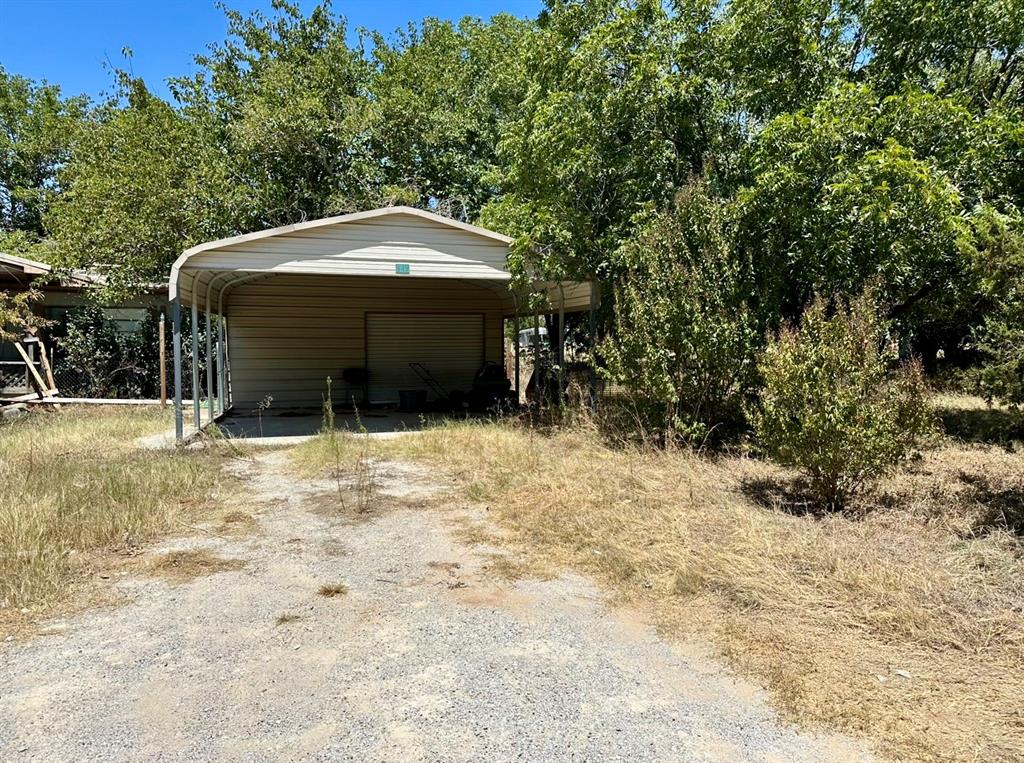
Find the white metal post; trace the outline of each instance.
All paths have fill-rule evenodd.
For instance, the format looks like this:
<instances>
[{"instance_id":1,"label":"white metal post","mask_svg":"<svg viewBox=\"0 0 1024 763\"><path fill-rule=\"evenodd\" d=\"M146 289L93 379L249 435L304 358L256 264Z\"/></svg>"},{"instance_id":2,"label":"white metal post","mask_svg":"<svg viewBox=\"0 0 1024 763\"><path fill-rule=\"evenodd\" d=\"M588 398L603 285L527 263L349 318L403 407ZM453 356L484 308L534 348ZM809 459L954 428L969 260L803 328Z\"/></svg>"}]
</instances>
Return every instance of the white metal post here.
<instances>
[{"instance_id":1,"label":"white metal post","mask_svg":"<svg viewBox=\"0 0 1024 763\"><path fill-rule=\"evenodd\" d=\"M565 306L564 285L559 281L560 298L558 322L558 368L559 402L560 406L565 406Z\"/></svg>"},{"instance_id":2,"label":"white metal post","mask_svg":"<svg viewBox=\"0 0 1024 763\"><path fill-rule=\"evenodd\" d=\"M222 416L226 410L227 396L226 398L225 345L225 319L223 314L218 314L218 336L217 349L218 375L218 390L219 412Z\"/></svg>"},{"instance_id":3,"label":"white metal post","mask_svg":"<svg viewBox=\"0 0 1024 763\"><path fill-rule=\"evenodd\" d=\"M597 358L596 347L597 343L596 328L596 315L598 292L598 286L595 273L590 278L590 286L589 325L591 357L590 362L590 409L596 409L598 388L597 369Z\"/></svg>"},{"instance_id":4,"label":"white metal post","mask_svg":"<svg viewBox=\"0 0 1024 763\"><path fill-rule=\"evenodd\" d=\"M520 318L517 304L514 319L514 386L517 406L521 402L520 395L521 358L520 357Z\"/></svg>"},{"instance_id":5,"label":"white metal post","mask_svg":"<svg viewBox=\"0 0 1024 763\"><path fill-rule=\"evenodd\" d=\"M213 376L214 370L213 366L212 335L212 323L210 307L210 297L208 288L207 293L205 322L206 330L206 346L205 350L206 366L206 386L208 417L208 423L213 422L215 414L213 391Z\"/></svg>"},{"instance_id":6,"label":"white metal post","mask_svg":"<svg viewBox=\"0 0 1024 763\"><path fill-rule=\"evenodd\" d=\"M230 392L229 371L230 361L228 345L229 341L229 330L224 307L224 296L230 284L226 284L220 291L218 297L218 314L220 318L220 334L221 344L220 355L221 361L220 372L221 398L222 396L221 412L224 413L230 404Z\"/></svg>"},{"instance_id":7,"label":"white metal post","mask_svg":"<svg viewBox=\"0 0 1024 763\"><path fill-rule=\"evenodd\" d=\"M193 289L191 309L191 338L192 360L192 395L193 421L194 427L197 432L201 429L199 356L198 327L198 312L197 301L194 293L195 289L193 284Z\"/></svg>"},{"instance_id":8,"label":"white metal post","mask_svg":"<svg viewBox=\"0 0 1024 763\"><path fill-rule=\"evenodd\" d=\"M540 336L539 332L540 326L540 316L536 305L534 308L534 333L533 337L534 365L532 376L535 386L535 391L539 405L543 405L544 401L542 382L540 373L541 365L541 359Z\"/></svg>"},{"instance_id":9,"label":"white metal post","mask_svg":"<svg viewBox=\"0 0 1024 763\"><path fill-rule=\"evenodd\" d=\"M160 391L160 404L162 408L166 406L167 398L166 354L165 349L165 311L161 309L159 319L158 342L159 342L158 355L159 359Z\"/></svg>"},{"instance_id":10,"label":"white metal post","mask_svg":"<svg viewBox=\"0 0 1024 763\"><path fill-rule=\"evenodd\" d=\"M182 382L181 331L181 312L179 299L175 298L172 302L172 331L174 374L174 397L175 431L176 442L181 442L183 438Z\"/></svg>"}]
</instances>

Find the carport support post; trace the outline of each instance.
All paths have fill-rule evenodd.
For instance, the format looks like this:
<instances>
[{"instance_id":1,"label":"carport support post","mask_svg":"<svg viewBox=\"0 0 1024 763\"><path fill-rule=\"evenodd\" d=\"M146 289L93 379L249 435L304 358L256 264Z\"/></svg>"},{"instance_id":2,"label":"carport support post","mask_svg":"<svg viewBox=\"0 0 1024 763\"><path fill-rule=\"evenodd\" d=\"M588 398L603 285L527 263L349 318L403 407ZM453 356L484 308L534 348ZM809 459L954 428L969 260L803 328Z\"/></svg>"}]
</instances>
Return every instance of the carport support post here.
<instances>
[{"instance_id":1,"label":"carport support post","mask_svg":"<svg viewBox=\"0 0 1024 763\"><path fill-rule=\"evenodd\" d=\"M221 415L226 412L227 406L231 404L230 397L229 368L230 364L229 349L229 327L224 306L225 287L220 290L218 298L219 334L219 347L218 351L219 363L219 387L221 402Z\"/></svg>"},{"instance_id":2,"label":"carport support post","mask_svg":"<svg viewBox=\"0 0 1024 763\"><path fill-rule=\"evenodd\" d=\"M540 326L540 321L539 308L535 307L534 320L533 351L534 349L534 362L533 377L539 405L543 405L544 401L544 397L541 393L542 389L540 371L541 361L540 338L539 332Z\"/></svg>"},{"instance_id":3,"label":"carport support post","mask_svg":"<svg viewBox=\"0 0 1024 763\"><path fill-rule=\"evenodd\" d=\"M160 403L162 408L166 406L167 400L166 352L165 343L165 311L161 310L159 320L159 363L160 385Z\"/></svg>"},{"instance_id":4,"label":"carport support post","mask_svg":"<svg viewBox=\"0 0 1024 763\"><path fill-rule=\"evenodd\" d=\"M225 366L225 348L224 348L225 336L224 315L218 315L218 334L217 351L218 385L219 412L222 416L226 409L226 385L224 381L226 377Z\"/></svg>"},{"instance_id":5,"label":"carport support post","mask_svg":"<svg viewBox=\"0 0 1024 763\"><path fill-rule=\"evenodd\" d=\"M208 418L208 423L213 421L215 415L213 391L213 374L212 327L212 322L210 309L209 290L208 288L205 319L206 331L206 383Z\"/></svg>"},{"instance_id":6,"label":"carport support post","mask_svg":"<svg viewBox=\"0 0 1024 763\"><path fill-rule=\"evenodd\" d=\"M592 274L590 281L589 325L591 358L590 365L590 406L592 410L596 409L597 399L597 387L596 348L597 344L596 329L596 315L598 288L596 274Z\"/></svg>"},{"instance_id":7,"label":"carport support post","mask_svg":"<svg viewBox=\"0 0 1024 763\"><path fill-rule=\"evenodd\" d=\"M193 419L194 428L198 432L201 428L200 397L199 353L198 330L198 309L196 299L193 293L191 308L191 338L192 360L192 397Z\"/></svg>"},{"instance_id":8,"label":"carport support post","mask_svg":"<svg viewBox=\"0 0 1024 763\"><path fill-rule=\"evenodd\" d=\"M559 403L560 407L565 407L565 338L566 334L565 329L565 297L563 284L559 282L560 297L558 323L558 373L559 395Z\"/></svg>"},{"instance_id":9,"label":"carport support post","mask_svg":"<svg viewBox=\"0 0 1024 763\"><path fill-rule=\"evenodd\" d=\"M514 385L517 407L520 403L520 370L521 366L520 353L520 318L517 305L514 317L514 333L515 337L514 344Z\"/></svg>"},{"instance_id":10,"label":"carport support post","mask_svg":"<svg viewBox=\"0 0 1024 763\"><path fill-rule=\"evenodd\" d=\"M171 302L172 318L173 362L174 366L174 397L175 431L176 442L181 442L183 438L182 382L181 331L181 312L179 299L175 297Z\"/></svg>"}]
</instances>

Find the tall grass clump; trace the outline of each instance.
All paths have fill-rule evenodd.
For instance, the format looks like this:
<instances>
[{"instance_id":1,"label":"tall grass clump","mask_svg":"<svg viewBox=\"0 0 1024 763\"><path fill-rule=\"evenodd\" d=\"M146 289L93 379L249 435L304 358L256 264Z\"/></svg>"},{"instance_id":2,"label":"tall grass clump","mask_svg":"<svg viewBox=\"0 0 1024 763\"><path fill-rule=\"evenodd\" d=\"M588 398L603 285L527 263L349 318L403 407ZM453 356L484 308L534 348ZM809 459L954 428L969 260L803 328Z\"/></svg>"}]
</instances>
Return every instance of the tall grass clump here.
<instances>
[{"instance_id":1,"label":"tall grass clump","mask_svg":"<svg viewBox=\"0 0 1024 763\"><path fill-rule=\"evenodd\" d=\"M322 397L322 423L319 435L299 445L292 451L291 460L299 474L306 476L314 476L327 469L335 484L338 501L342 510L351 507L357 513L361 514L370 511L377 488L377 478L373 443L357 409L355 415L356 431L340 430L336 424L332 391L332 379L327 376L325 392Z\"/></svg>"},{"instance_id":2,"label":"tall grass clump","mask_svg":"<svg viewBox=\"0 0 1024 763\"><path fill-rule=\"evenodd\" d=\"M22 608L57 600L64 596L88 552L128 549L184 520L192 511L208 503L218 482L219 467L211 456L203 453L137 450L133 441L138 437L163 430L171 423L165 410L67 409L57 414L35 413L0 428L0 608Z\"/></svg>"}]
</instances>

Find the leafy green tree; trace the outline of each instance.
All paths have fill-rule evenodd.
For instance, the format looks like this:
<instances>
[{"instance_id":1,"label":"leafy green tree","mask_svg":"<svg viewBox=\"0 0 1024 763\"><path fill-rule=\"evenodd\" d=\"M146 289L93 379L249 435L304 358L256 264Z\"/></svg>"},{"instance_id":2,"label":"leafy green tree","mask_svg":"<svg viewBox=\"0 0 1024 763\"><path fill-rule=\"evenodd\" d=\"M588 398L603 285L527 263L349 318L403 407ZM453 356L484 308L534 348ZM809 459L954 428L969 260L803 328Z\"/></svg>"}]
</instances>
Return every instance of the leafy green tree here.
<instances>
[{"instance_id":1,"label":"leafy green tree","mask_svg":"<svg viewBox=\"0 0 1024 763\"><path fill-rule=\"evenodd\" d=\"M1021 105L1020 67L1024 37L1024 9L1019 0L819 0L732 0L721 5L722 54L729 70L728 80L735 85L734 108L759 120L811 106L834 86L846 83L868 84L883 97L900 93L909 86L939 95L960 98L981 114L998 107L1017 108Z\"/></svg>"},{"instance_id":2,"label":"leafy green tree","mask_svg":"<svg viewBox=\"0 0 1024 763\"><path fill-rule=\"evenodd\" d=\"M756 119L765 119L812 105L837 82L846 78L857 57L856 3L827 0L734 0L724 5L724 21L720 32L722 53L728 64L728 77L733 88L736 108Z\"/></svg>"},{"instance_id":3,"label":"leafy green tree","mask_svg":"<svg viewBox=\"0 0 1024 763\"><path fill-rule=\"evenodd\" d=\"M987 203L1012 210L1020 197L1019 170L1012 169L1021 145L1018 129L996 114L978 120L957 103L914 91L880 100L870 88L846 85L819 101L812 110L779 116L752 141L743 164L748 177L736 196L737 244L752 254L762 287L761 302L765 315L794 319L814 292L855 295L869 279L881 276L881 295L915 339L932 332L942 323L956 323L942 330L962 338L970 331L975 285L970 252L977 247L973 218Z\"/></svg>"},{"instance_id":4,"label":"leafy green tree","mask_svg":"<svg viewBox=\"0 0 1024 763\"><path fill-rule=\"evenodd\" d=\"M36 237L44 235L42 220L48 197L58 190L56 175L59 166L67 160L75 121L80 118L86 103L84 97L62 99L59 87L43 83L37 84L23 77L10 74L0 65L0 232L21 231Z\"/></svg>"},{"instance_id":5,"label":"leafy green tree","mask_svg":"<svg viewBox=\"0 0 1024 763\"><path fill-rule=\"evenodd\" d=\"M36 289L28 289L14 294L0 289L0 342L8 342L17 340L24 336L26 331L46 325L46 321L35 314L32 308L33 303L38 302L43 295Z\"/></svg>"},{"instance_id":6,"label":"leafy green tree","mask_svg":"<svg viewBox=\"0 0 1024 763\"><path fill-rule=\"evenodd\" d=\"M1024 406L1024 321L1019 317L1024 309L1024 300L1018 298L1010 308L984 318L984 322L975 334L978 348L985 362L975 370L975 377L978 390L988 401L998 400L1015 407Z\"/></svg>"},{"instance_id":7,"label":"leafy green tree","mask_svg":"<svg viewBox=\"0 0 1024 763\"><path fill-rule=\"evenodd\" d=\"M847 307L839 306L831 316L826 300L816 299L804 314L799 326L787 322L768 344L758 365L765 384L759 400L749 413L758 444L776 462L801 469L817 499L829 509L843 508L851 496L905 459L933 426L921 366L914 361L899 364L897 348L887 333L887 322L880 317L872 290L867 290Z\"/></svg>"},{"instance_id":8,"label":"leafy green tree","mask_svg":"<svg viewBox=\"0 0 1024 763\"><path fill-rule=\"evenodd\" d=\"M194 77L172 80L172 92L182 105L181 115L223 159L225 173L240 191L231 206L232 228L245 232L364 208L380 186L380 162L370 152L371 105L368 89L372 67L360 48L347 45L345 21L333 13L328 2L317 6L305 17L293 3L273 0L271 17L228 10L228 39L195 58L200 70Z\"/></svg>"},{"instance_id":9,"label":"leafy green tree","mask_svg":"<svg viewBox=\"0 0 1024 763\"><path fill-rule=\"evenodd\" d=\"M54 200L44 220L56 244L56 263L63 267L87 269L105 276L110 293L134 291L146 284L166 281L170 266L183 250L196 243L222 235L228 228L223 207L230 203L237 188L219 160L217 147L178 111L148 91L143 82L120 73L120 95L101 106L82 122L73 140L73 154L58 176L63 190Z\"/></svg>"},{"instance_id":10,"label":"leafy green tree","mask_svg":"<svg viewBox=\"0 0 1024 763\"><path fill-rule=\"evenodd\" d=\"M385 188L407 189L417 204L438 203L446 213L464 219L475 219L483 205L495 195L495 188L486 179L498 166L497 146L505 121L515 116L528 84L524 53L529 47L534 29L532 22L501 14L486 22L467 17L457 24L430 18L399 33L393 44L382 35L374 35L373 59L377 72L371 84L373 114L372 153L383 158L382 180Z\"/></svg>"},{"instance_id":11,"label":"leafy green tree","mask_svg":"<svg viewBox=\"0 0 1024 763\"><path fill-rule=\"evenodd\" d=\"M860 15L861 34L870 60L866 67L873 82L883 94L892 94L910 84L943 94L961 94L983 111L997 103L1020 106L1021 102L1020 71L1024 40L1024 6L1017 0L872 0L865 3Z\"/></svg>"},{"instance_id":12,"label":"leafy green tree","mask_svg":"<svg viewBox=\"0 0 1024 763\"><path fill-rule=\"evenodd\" d=\"M1014 406L1024 405L1024 217L1019 213L1006 215L988 207L977 217L978 240L983 244L975 252L975 267L978 274L980 298L977 304L977 312L984 317L971 336L973 346L980 352L983 362L973 373L978 392L990 401L995 399Z\"/></svg>"},{"instance_id":13,"label":"leafy green tree","mask_svg":"<svg viewBox=\"0 0 1024 763\"><path fill-rule=\"evenodd\" d=\"M983 114L973 111L959 98L939 96L910 88L881 100L872 130L880 140L894 141L910 150L916 158L927 161L937 170L945 174L960 193L966 209L987 201L1004 200L1019 207L1024 205L1024 168L1018 158L1024 155L1024 120L1007 110L992 110Z\"/></svg>"},{"instance_id":14,"label":"leafy green tree","mask_svg":"<svg viewBox=\"0 0 1024 763\"><path fill-rule=\"evenodd\" d=\"M597 272L610 276L612 254L652 212L665 206L691 174L702 174L708 157L725 141L719 128L719 90L712 70L718 65L705 30L712 22L714 4L707 2L680 3L678 13L654 0L629 3L606 0L587 3L549 2L525 53L525 66L531 77L521 108L506 124L498 146L499 168L493 177L501 195L482 211L483 222L518 238L511 262L518 273L537 272L553 278L579 278Z\"/></svg>"},{"instance_id":15,"label":"leafy green tree","mask_svg":"<svg viewBox=\"0 0 1024 763\"><path fill-rule=\"evenodd\" d=\"M742 405L753 387L754 355L760 338L745 303L749 294L749 268L734 259L724 227L723 205L696 181L679 192L670 211L658 216L642 234L625 245L621 254L625 272L616 289L613 328L597 353L606 362L605 376L625 386L634 396L658 406L667 433L698 443L736 429L743 419Z\"/></svg>"},{"instance_id":16,"label":"leafy green tree","mask_svg":"<svg viewBox=\"0 0 1024 763\"><path fill-rule=\"evenodd\" d=\"M894 312L904 313L933 291L954 289L966 265L964 254L968 232L958 190L926 162L916 159L910 151L891 141L884 148L867 152L859 162L835 174L822 191L818 262L811 265L811 284L820 289L853 294L869 279L880 275L885 286L884 298L894 304Z\"/></svg>"}]
</instances>

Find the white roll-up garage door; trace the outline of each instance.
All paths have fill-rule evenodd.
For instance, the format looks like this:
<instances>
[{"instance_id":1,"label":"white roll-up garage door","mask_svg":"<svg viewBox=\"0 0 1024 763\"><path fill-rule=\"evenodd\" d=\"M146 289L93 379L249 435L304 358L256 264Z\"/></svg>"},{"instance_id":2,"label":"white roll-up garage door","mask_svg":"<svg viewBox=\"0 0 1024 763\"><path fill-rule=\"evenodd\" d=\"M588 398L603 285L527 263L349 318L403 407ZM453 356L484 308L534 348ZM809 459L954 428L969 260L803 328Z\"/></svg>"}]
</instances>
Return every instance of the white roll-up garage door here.
<instances>
[{"instance_id":1,"label":"white roll-up garage door","mask_svg":"<svg viewBox=\"0 0 1024 763\"><path fill-rule=\"evenodd\" d=\"M398 402L400 390L427 389L429 399L435 399L435 395L410 367L410 363L421 363L449 393L454 390L469 391L474 376L484 362L484 314L366 313L366 351L371 403Z\"/></svg>"}]
</instances>

